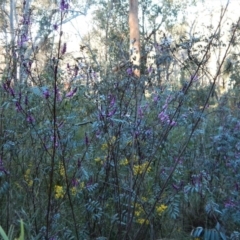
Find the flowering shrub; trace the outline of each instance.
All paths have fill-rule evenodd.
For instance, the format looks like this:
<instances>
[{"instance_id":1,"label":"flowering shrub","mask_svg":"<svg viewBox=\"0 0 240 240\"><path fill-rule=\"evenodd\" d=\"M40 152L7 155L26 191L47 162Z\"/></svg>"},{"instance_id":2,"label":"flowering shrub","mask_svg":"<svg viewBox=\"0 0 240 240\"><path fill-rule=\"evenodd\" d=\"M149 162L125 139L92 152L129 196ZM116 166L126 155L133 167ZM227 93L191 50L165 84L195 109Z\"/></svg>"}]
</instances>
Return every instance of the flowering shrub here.
<instances>
[{"instance_id":1,"label":"flowering shrub","mask_svg":"<svg viewBox=\"0 0 240 240\"><path fill-rule=\"evenodd\" d=\"M238 109L230 107L224 96L217 101L209 98L214 92L216 76L211 86L205 89L200 102L196 92L204 91L197 86L199 72L206 66L202 63L186 70L183 65L179 70L181 74L187 76L188 82L183 84L177 83L159 82L160 75L154 74L160 70L152 66L141 70L142 74L140 78L135 77L131 62L116 73L101 73L101 82L96 80L97 76L90 68L88 72L80 71L78 66L63 63L68 51L68 43L63 41L62 24L70 8L69 1L62 0L58 9L59 19L52 27L59 40L45 66L34 70L32 66L37 64L34 55L26 59L16 58L16 65L12 64L6 71L16 71L15 67L19 68L21 81L15 76L6 73L2 78L2 87L0 91L1 110L0 127L0 142L2 146L0 156L0 194L1 216L3 227L7 229L10 224L15 224L16 216L23 219L26 227L27 239L98 239L102 238L115 239L155 239L165 237L187 238L192 228L202 225L208 227L215 226L217 221L223 221L230 232L239 227L239 159L240 155L239 132L240 127ZM30 41L29 32L24 32L19 39L18 45L21 51L25 51L25 43ZM158 45L151 46L162 54L169 51ZM157 55L159 66L166 67L166 62ZM32 16L25 17L22 24L28 25ZM14 56L10 54L9 58L15 61ZM210 42L206 52L212 47ZM81 82L82 77L87 81Z\"/></svg>"}]
</instances>

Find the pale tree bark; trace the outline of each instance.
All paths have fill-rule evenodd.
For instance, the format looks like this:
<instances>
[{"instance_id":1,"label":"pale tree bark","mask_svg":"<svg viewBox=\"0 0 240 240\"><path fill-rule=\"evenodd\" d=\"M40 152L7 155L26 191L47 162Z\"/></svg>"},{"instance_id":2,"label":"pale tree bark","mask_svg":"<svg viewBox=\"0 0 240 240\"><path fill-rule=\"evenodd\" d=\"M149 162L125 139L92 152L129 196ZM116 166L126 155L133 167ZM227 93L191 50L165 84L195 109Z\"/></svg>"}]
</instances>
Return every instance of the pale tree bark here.
<instances>
[{"instance_id":1,"label":"pale tree bark","mask_svg":"<svg viewBox=\"0 0 240 240\"><path fill-rule=\"evenodd\" d=\"M140 61L141 57L140 46L140 36L139 29L138 10L138 0L129 0L129 20L130 40L130 61L133 63L134 71L135 76L140 77Z\"/></svg>"}]
</instances>

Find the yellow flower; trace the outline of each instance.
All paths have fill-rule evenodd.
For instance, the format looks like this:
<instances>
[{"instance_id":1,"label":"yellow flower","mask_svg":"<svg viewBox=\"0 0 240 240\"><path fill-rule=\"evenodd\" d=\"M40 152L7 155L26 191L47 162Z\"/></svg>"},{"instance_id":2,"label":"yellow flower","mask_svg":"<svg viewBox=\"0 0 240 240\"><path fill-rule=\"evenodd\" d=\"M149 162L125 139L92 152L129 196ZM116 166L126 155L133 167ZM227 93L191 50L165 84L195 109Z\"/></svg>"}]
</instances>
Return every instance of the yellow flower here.
<instances>
[{"instance_id":1,"label":"yellow flower","mask_svg":"<svg viewBox=\"0 0 240 240\"><path fill-rule=\"evenodd\" d=\"M80 189L83 189L85 187L85 183L84 182L80 182Z\"/></svg>"},{"instance_id":2,"label":"yellow flower","mask_svg":"<svg viewBox=\"0 0 240 240\"><path fill-rule=\"evenodd\" d=\"M136 222L142 225L142 224L146 223L144 224L149 224L149 220L147 220L143 218L139 218L135 220L137 221Z\"/></svg>"},{"instance_id":3,"label":"yellow flower","mask_svg":"<svg viewBox=\"0 0 240 240\"><path fill-rule=\"evenodd\" d=\"M101 162L101 159L98 157L93 160L97 163Z\"/></svg>"},{"instance_id":4,"label":"yellow flower","mask_svg":"<svg viewBox=\"0 0 240 240\"><path fill-rule=\"evenodd\" d=\"M106 149L107 151L108 146L107 143L104 143L103 145L102 143L101 150L105 151Z\"/></svg>"},{"instance_id":5,"label":"yellow flower","mask_svg":"<svg viewBox=\"0 0 240 240\"><path fill-rule=\"evenodd\" d=\"M104 151L108 149L108 145L111 146L113 146L116 141L116 137L114 136L107 142L109 143L103 143L101 147L101 151L102 150Z\"/></svg>"},{"instance_id":6,"label":"yellow flower","mask_svg":"<svg viewBox=\"0 0 240 240\"><path fill-rule=\"evenodd\" d=\"M65 170L62 162L60 162L59 166L59 170L60 176L65 177Z\"/></svg>"},{"instance_id":7,"label":"yellow flower","mask_svg":"<svg viewBox=\"0 0 240 240\"><path fill-rule=\"evenodd\" d=\"M135 216L139 217L141 213L141 211L135 211Z\"/></svg>"},{"instance_id":8,"label":"yellow flower","mask_svg":"<svg viewBox=\"0 0 240 240\"><path fill-rule=\"evenodd\" d=\"M71 190L72 195L75 196L77 192L77 188L76 187L72 187Z\"/></svg>"},{"instance_id":9,"label":"yellow flower","mask_svg":"<svg viewBox=\"0 0 240 240\"><path fill-rule=\"evenodd\" d=\"M136 202L135 208L134 215L138 217L143 213L144 213L144 211L143 206L137 203Z\"/></svg>"},{"instance_id":10,"label":"yellow flower","mask_svg":"<svg viewBox=\"0 0 240 240\"><path fill-rule=\"evenodd\" d=\"M114 144L116 141L116 137L114 135L110 141L111 144Z\"/></svg>"},{"instance_id":11,"label":"yellow flower","mask_svg":"<svg viewBox=\"0 0 240 240\"><path fill-rule=\"evenodd\" d=\"M147 173L150 172L151 168L151 167L147 165L150 163L146 162L145 163L138 165L134 165L133 168L133 174L135 175L139 175L144 173L147 172Z\"/></svg>"},{"instance_id":12,"label":"yellow flower","mask_svg":"<svg viewBox=\"0 0 240 240\"><path fill-rule=\"evenodd\" d=\"M157 215L161 215L167 208L167 206L163 204L161 204L161 205L156 207L156 212L159 214Z\"/></svg>"},{"instance_id":13,"label":"yellow flower","mask_svg":"<svg viewBox=\"0 0 240 240\"><path fill-rule=\"evenodd\" d=\"M121 166L125 166L129 164L128 158L127 160L126 158L122 160L121 159L120 164Z\"/></svg>"},{"instance_id":14,"label":"yellow flower","mask_svg":"<svg viewBox=\"0 0 240 240\"><path fill-rule=\"evenodd\" d=\"M30 188L33 184L33 181L31 177L31 170L32 169L28 168L25 173L24 178L24 179L27 183Z\"/></svg>"},{"instance_id":15,"label":"yellow flower","mask_svg":"<svg viewBox=\"0 0 240 240\"><path fill-rule=\"evenodd\" d=\"M58 199L65 197L64 196L64 194L63 187L59 185L56 185L54 189L55 194L55 198Z\"/></svg>"}]
</instances>

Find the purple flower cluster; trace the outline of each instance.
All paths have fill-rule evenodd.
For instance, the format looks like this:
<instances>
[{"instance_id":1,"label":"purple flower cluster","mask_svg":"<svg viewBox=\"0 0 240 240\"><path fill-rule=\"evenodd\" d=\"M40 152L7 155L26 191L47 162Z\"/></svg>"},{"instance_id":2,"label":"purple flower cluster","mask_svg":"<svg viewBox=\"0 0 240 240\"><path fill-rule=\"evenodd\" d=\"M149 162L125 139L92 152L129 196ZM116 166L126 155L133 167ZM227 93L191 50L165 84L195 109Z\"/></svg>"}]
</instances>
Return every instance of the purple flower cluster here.
<instances>
[{"instance_id":1,"label":"purple flower cluster","mask_svg":"<svg viewBox=\"0 0 240 240\"><path fill-rule=\"evenodd\" d=\"M43 95L45 99L48 99L50 97L50 93L48 89L46 89L43 91Z\"/></svg>"},{"instance_id":2,"label":"purple flower cluster","mask_svg":"<svg viewBox=\"0 0 240 240\"><path fill-rule=\"evenodd\" d=\"M237 205L234 201L230 199L231 200L227 200L224 205L226 209L227 208L233 208L237 206Z\"/></svg>"},{"instance_id":3,"label":"purple flower cluster","mask_svg":"<svg viewBox=\"0 0 240 240\"><path fill-rule=\"evenodd\" d=\"M158 119L163 123L167 124L171 126L176 126L177 123L172 119L170 117L168 113L167 115L167 111L168 105L171 99L169 98L171 97L168 97L165 102L165 103L162 108L162 110L158 115Z\"/></svg>"},{"instance_id":4,"label":"purple flower cluster","mask_svg":"<svg viewBox=\"0 0 240 240\"><path fill-rule=\"evenodd\" d=\"M10 80L4 83L3 84L3 89L13 97L15 97L15 93L14 90L10 85L11 85L11 81Z\"/></svg>"},{"instance_id":5,"label":"purple flower cluster","mask_svg":"<svg viewBox=\"0 0 240 240\"><path fill-rule=\"evenodd\" d=\"M133 71L132 68L129 68L125 71L127 71L128 76L132 76L133 75Z\"/></svg>"},{"instance_id":6,"label":"purple flower cluster","mask_svg":"<svg viewBox=\"0 0 240 240\"><path fill-rule=\"evenodd\" d=\"M108 97L109 101L109 104L106 116L108 117L112 117L116 112L117 109L115 105L116 101L116 100L115 96L110 94Z\"/></svg>"},{"instance_id":7,"label":"purple flower cluster","mask_svg":"<svg viewBox=\"0 0 240 240\"><path fill-rule=\"evenodd\" d=\"M66 97L70 98L74 96L74 95L77 91L77 87L75 88L66 94Z\"/></svg>"},{"instance_id":8,"label":"purple flower cluster","mask_svg":"<svg viewBox=\"0 0 240 240\"><path fill-rule=\"evenodd\" d=\"M173 120L171 120L169 116L166 112L167 111L163 111L159 113L158 117L162 123L166 123L171 125L169 126L176 126L176 122Z\"/></svg>"},{"instance_id":9,"label":"purple flower cluster","mask_svg":"<svg viewBox=\"0 0 240 240\"><path fill-rule=\"evenodd\" d=\"M144 113L146 113L148 106L149 105L144 105L146 106L140 106L138 109L138 115L141 120L144 116Z\"/></svg>"},{"instance_id":10,"label":"purple flower cluster","mask_svg":"<svg viewBox=\"0 0 240 240\"><path fill-rule=\"evenodd\" d=\"M26 119L28 123L33 124L35 121L34 117L30 114L26 117L28 118Z\"/></svg>"},{"instance_id":11,"label":"purple flower cluster","mask_svg":"<svg viewBox=\"0 0 240 240\"><path fill-rule=\"evenodd\" d=\"M54 30L58 30L58 24L54 23L56 24L53 24L53 28Z\"/></svg>"},{"instance_id":12,"label":"purple flower cluster","mask_svg":"<svg viewBox=\"0 0 240 240\"><path fill-rule=\"evenodd\" d=\"M64 11L68 10L69 6L68 2L65 0L61 0L60 6L60 10L63 11Z\"/></svg>"}]
</instances>

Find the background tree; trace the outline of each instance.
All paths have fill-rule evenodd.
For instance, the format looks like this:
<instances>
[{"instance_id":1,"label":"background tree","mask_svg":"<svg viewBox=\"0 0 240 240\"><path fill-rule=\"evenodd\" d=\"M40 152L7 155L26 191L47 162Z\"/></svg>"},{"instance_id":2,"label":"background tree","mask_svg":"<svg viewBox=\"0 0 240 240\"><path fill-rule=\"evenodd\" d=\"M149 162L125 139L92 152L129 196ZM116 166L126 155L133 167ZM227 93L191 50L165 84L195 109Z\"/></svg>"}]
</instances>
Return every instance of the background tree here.
<instances>
[{"instance_id":1,"label":"background tree","mask_svg":"<svg viewBox=\"0 0 240 240\"><path fill-rule=\"evenodd\" d=\"M130 45L130 61L132 62L134 70L134 74L138 77L140 77L140 63L141 57L140 38L139 24L138 11L138 0L129 0L129 25Z\"/></svg>"}]
</instances>

